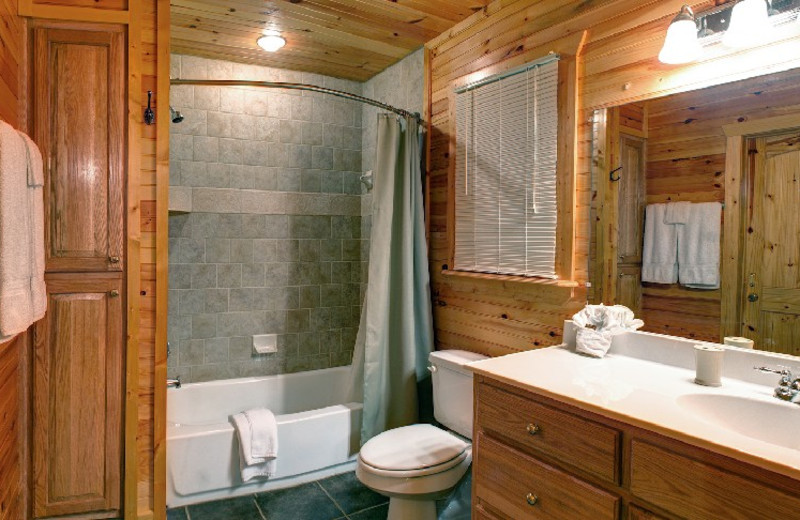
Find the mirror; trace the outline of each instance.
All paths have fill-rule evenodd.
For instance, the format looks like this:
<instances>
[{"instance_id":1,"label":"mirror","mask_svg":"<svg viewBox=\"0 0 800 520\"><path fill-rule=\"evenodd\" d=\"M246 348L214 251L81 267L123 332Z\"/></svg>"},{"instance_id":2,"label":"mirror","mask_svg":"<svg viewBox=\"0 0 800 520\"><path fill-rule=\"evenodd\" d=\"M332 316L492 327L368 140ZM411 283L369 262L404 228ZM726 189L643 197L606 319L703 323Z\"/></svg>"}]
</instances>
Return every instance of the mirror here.
<instances>
[{"instance_id":1,"label":"mirror","mask_svg":"<svg viewBox=\"0 0 800 520\"><path fill-rule=\"evenodd\" d=\"M721 343L723 336L742 336L753 339L756 348L800 356L800 219L797 213L800 203L800 75L798 69L596 111L593 116L592 176L595 191L592 270L591 279L596 302L629 305L646 323L642 330ZM719 234L720 260L718 279L706 273L710 285L699 288L671 278L671 272L655 281L642 281L645 217L647 205L665 203L665 211L692 211L696 219L701 203L716 203L722 209L717 228L713 217L699 218L694 225L707 238ZM670 252L684 259L683 266L704 265L714 241L707 241L699 250ZM653 239L673 243L668 231L648 231ZM692 222L664 227L688 234ZM645 279L653 279L651 262L645 269ZM691 202L691 206L674 206L675 202ZM686 238L677 248L692 242ZM651 218L651 224L662 220Z\"/></svg>"}]
</instances>

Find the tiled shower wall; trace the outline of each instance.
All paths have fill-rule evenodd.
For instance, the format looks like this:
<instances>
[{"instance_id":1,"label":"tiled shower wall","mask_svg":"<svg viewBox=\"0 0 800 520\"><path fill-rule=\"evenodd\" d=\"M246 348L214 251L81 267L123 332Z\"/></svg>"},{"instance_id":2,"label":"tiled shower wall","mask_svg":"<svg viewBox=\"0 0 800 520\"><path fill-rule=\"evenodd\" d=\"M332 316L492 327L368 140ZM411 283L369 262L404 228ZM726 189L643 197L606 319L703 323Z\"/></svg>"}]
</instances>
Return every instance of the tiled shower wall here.
<instances>
[{"instance_id":1,"label":"tiled shower wall","mask_svg":"<svg viewBox=\"0 0 800 520\"><path fill-rule=\"evenodd\" d=\"M229 87L177 86L172 88L171 105L185 116L183 123L171 125L170 184L191 188L192 212L170 215L169 374L187 382L292 372L349 364L360 315L361 254L362 248L361 217L362 105L354 102L310 92ZM172 55L172 77L202 79L247 79L309 83L361 94L362 84L328 77L178 55ZM252 334L278 334L278 353L258 355L252 351Z\"/></svg>"},{"instance_id":2,"label":"tiled shower wall","mask_svg":"<svg viewBox=\"0 0 800 520\"><path fill-rule=\"evenodd\" d=\"M413 112L423 114L424 92L424 50L421 48L369 80L363 84L363 96ZM382 110L365 104L362 110L362 167L364 171L374 170L376 153L377 114ZM368 238L371 230L371 213L372 193L366 191L362 201L362 237ZM362 261L364 265L362 283L366 285L368 254L367 240L362 255Z\"/></svg>"}]
</instances>

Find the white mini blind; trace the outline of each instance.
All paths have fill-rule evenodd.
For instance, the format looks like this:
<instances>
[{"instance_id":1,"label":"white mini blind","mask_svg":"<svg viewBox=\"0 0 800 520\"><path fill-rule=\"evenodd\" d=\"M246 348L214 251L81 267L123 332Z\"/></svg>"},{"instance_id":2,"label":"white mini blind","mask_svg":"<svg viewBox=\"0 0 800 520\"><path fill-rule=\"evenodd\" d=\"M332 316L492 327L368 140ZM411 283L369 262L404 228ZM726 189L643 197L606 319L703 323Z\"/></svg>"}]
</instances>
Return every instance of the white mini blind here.
<instances>
[{"instance_id":1,"label":"white mini blind","mask_svg":"<svg viewBox=\"0 0 800 520\"><path fill-rule=\"evenodd\" d=\"M555 264L557 205L556 193L558 56L554 56L499 76L491 77L456 91L455 270L555 278Z\"/></svg>"}]
</instances>

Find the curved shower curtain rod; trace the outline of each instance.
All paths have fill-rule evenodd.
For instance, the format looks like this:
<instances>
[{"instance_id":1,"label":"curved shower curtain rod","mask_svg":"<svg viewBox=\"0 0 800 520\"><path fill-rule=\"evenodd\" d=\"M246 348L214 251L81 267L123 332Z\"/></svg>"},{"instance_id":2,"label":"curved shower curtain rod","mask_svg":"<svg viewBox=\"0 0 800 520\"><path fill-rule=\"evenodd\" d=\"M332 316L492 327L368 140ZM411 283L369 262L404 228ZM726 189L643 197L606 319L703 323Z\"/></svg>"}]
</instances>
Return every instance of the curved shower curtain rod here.
<instances>
[{"instance_id":1,"label":"curved shower curtain rod","mask_svg":"<svg viewBox=\"0 0 800 520\"><path fill-rule=\"evenodd\" d=\"M291 89L294 90L303 90L322 93L356 101L396 113L404 117L413 118L422 123L421 116L417 113L413 113L372 99L342 91L327 88L309 84L299 83L244 80L215 80L193 79L169 79L172 85L228 86L236 86Z\"/></svg>"}]
</instances>

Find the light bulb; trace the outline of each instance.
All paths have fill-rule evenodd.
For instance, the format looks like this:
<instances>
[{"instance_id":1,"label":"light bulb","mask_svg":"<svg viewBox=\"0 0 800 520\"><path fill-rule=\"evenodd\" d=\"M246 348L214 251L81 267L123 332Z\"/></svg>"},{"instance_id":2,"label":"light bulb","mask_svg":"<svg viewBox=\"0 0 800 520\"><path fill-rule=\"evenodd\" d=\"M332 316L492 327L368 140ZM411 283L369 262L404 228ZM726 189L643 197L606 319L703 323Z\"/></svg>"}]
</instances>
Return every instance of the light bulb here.
<instances>
[{"instance_id":1,"label":"light bulb","mask_svg":"<svg viewBox=\"0 0 800 520\"><path fill-rule=\"evenodd\" d=\"M671 23L668 29L664 44L659 54L659 61L668 64L678 64L687 63L695 60L700 55L701 49L697 37L697 29L695 19L692 10L688 5L684 5L679 13Z\"/></svg>"},{"instance_id":2,"label":"light bulb","mask_svg":"<svg viewBox=\"0 0 800 520\"><path fill-rule=\"evenodd\" d=\"M286 40L276 31L265 31L264 35L257 39L257 45L267 52L275 52L280 49L286 44Z\"/></svg>"},{"instance_id":3,"label":"light bulb","mask_svg":"<svg viewBox=\"0 0 800 520\"><path fill-rule=\"evenodd\" d=\"M722 43L728 47L741 48L756 45L762 41L769 35L770 29L768 10L765 0L742 0L733 7L729 26L722 39Z\"/></svg>"}]
</instances>

